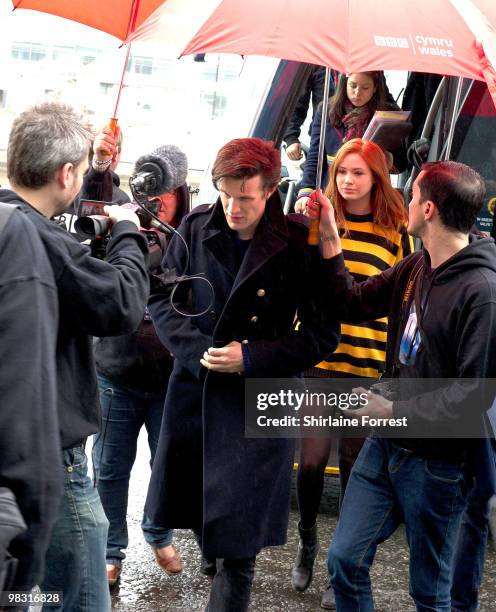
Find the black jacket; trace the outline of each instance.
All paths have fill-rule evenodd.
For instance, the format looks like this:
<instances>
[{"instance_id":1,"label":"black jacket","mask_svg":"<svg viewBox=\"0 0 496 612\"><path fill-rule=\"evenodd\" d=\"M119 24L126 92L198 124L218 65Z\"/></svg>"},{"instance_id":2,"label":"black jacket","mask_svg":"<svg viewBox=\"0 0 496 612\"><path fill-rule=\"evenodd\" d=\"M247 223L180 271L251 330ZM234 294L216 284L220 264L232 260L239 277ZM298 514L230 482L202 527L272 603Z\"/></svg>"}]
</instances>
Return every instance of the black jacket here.
<instances>
[{"instance_id":1,"label":"black jacket","mask_svg":"<svg viewBox=\"0 0 496 612\"><path fill-rule=\"evenodd\" d=\"M86 199L108 202L112 202L115 204L123 204L131 201L127 193L120 188L120 177L114 172L109 170L105 172L99 172L90 166L83 180L83 186L81 191L76 198L73 204L74 213L79 217L81 200Z\"/></svg>"},{"instance_id":2,"label":"black jacket","mask_svg":"<svg viewBox=\"0 0 496 612\"><path fill-rule=\"evenodd\" d=\"M179 229L190 249L188 274L204 273L214 286L214 300L209 309L211 294L206 283L196 280L191 283L191 308L198 313L207 308L205 315L192 319L176 314L166 295L153 295L149 305L159 336L175 355L175 362L167 394L160 438L153 466L146 507L147 515L157 524L170 527L203 529L203 550L207 557L247 557L256 555L263 546L284 544L286 539L294 445L291 439L250 439L245 436L244 376L207 371L199 363L203 354L210 346L223 346L233 340L246 341L251 364L245 377L292 377L313 365L336 349L339 338L339 325L320 305L320 259L316 248L306 246L308 229L297 220L284 217L279 196L275 193L267 202L266 209L241 264L231 231L227 225L220 200L214 206L198 206L183 221ZM186 252L182 241L173 237L164 265L182 274L186 260ZM297 311L301 324L298 330L293 329Z\"/></svg>"},{"instance_id":3,"label":"black jacket","mask_svg":"<svg viewBox=\"0 0 496 612\"><path fill-rule=\"evenodd\" d=\"M58 319L57 291L52 271L35 228L21 211L14 211L2 232L0 240L0 456L0 486L7 487L14 493L28 530L14 540L8 548L19 563L13 589L21 591L30 590L42 578L45 554L51 529L57 514L62 488L62 473L60 469L60 442L56 404L56 376L55 355Z\"/></svg>"},{"instance_id":4,"label":"black jacket","mask_svg":"<svg viewBox=\"0 0 496 612\"><path fill-rule=\"evenodd\" d=\"M340 312L343 318L352 322L366 321L385 316L389 316L386 363L388 373L403 378L496 378L496 247L492 239L471 235L469 245L457 253L437 268L432 275L424 276L430 269L430 260L426 251L414 253L390 269L361 283L356 283L346 270L342 254L327 261L329 276L333 275L331 300L335 303L336 294L342 298ZM430 393L420 394L407 400L393 402L394 417L407 417L409 421L428 427L438 427L439 422L466 418L467 390L455 385L437 392L435 396ZM412 271L420 260L420 278L426 278L425 295L426 303L419 322L423 338L414 363L409 366L399 366L397 356L399 343L409 312L414 293L404 302L405 291ZM410 439L401 441L401 445L415 451L421 456L454 459L464 458L471 447L471 440L465 439ZM479 422L482 414L491 406L478 402L473 402L473 422ZM421 281L417 281L415 291L420 291Z\"/></svg>"},{"instance_id":5,"label":"black jacket","mask_svg":"<svg viewBox=\"0 0 496 612\"><path fill-rule=\"evenodd\" d=\"M302 90L292 114L289 120L283 139L286 142L287 146L299 142L300 138L301 128L307 117L310 101L312 102L312 118L314 117L318 106L323 99L325 80L325 67L313 65L306 80L303 85ZM334 95L334 83L330 84L329 96ZM311 124L309 127L309 135L311 130Z\"/></svg>"},{"instance_id":6,"label":"black jacket","mask_svg":"<svg viewBox=\"0 0 496 612\"><path fill-rule=\"evenodd\" d=\"M173 359L170 353L160 341L157 336L151 318L143 313L144 317L138 327L133 333L117 336L96 338L94 346L95 361L98 373L104 376L115 383L130 388L165 395L169 378L173 364ZM93 200L108 201L115 189L115 173L109 171L103 172L97 172L92 169L84 178L80 197ZM176 217L179 222L189 209L189 194L187 186L183 185L177 189L178 203L176 211Z\"/></svg>"},{"instance_id":7,"label":"black jacket","mask_svg":"<svg viewBox=\"0 0 496 612\"><path fill-rule=\"evenodd\" d=\"M62 447L69 449L100 429L99 398L93 356L91 336L117 335L133 331L139 325L148 295L149 285L146 263L147 241L130 221L121 221L112 227L112 237L107 250L107 262L92 258L87 247L78 243L74 237L53 221L48 219L10 190L0 190L0 201L19 204L35 226L42 241L51 264L57 286L59 305L59 325L57 343L57 372L59 417Z\"/></svg>"}]
</instances>

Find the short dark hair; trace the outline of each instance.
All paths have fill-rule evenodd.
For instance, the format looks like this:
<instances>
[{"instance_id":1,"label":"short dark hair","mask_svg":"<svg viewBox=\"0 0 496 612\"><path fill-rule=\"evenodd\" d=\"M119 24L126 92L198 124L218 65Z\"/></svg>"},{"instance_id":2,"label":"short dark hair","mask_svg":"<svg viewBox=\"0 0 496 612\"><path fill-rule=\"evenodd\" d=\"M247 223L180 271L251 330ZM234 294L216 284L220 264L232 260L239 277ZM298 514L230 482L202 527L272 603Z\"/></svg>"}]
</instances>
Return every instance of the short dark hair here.
<instances>
[{"instance_id":1,"label":"short dark hair","mask_svg":"<svg viewBox=\"0 0 496 612\"><path fill-rule=\"evenodd\" d=\"M481 209L485 198L486 190L484 180L479 173L472 168L462 163L451 161L440 161L425 163L421 168L422 174L418 181L421 201L430 200L436 205L443 225L452 230L468 233L476 220L477 214Z\"/></svg>"},{"instance_id":2,"label":"short dark hair","mask_svg":"<svg viewBox=\"0 0 496 612\"><path fill-rule=\"evenodd\" d=\"M275 148L273 143L259 138L241 138L232 140L226 144L219 150L212 169L212 177L213 185L217 189L218 181L222 178L247 179L258 175L262 177L263 190L268 191L276 187L280 179L281 167L280 152Z\"/></svg>"},{"instance_id":3,"label":"short dark hair","mask_svg":"<svg viewBox=\"0 0 496 612\"><path fill-rule=\"evenodd\" d=\"M20 186L35 189L50 183L58 169L68 162L76 166L88 157L91 138L90 134L72 108L64 104L52 102L40 104L21 113L13 123L9 138L7 154L7 174L10 181Z\"/></svg>"}]
</instances>

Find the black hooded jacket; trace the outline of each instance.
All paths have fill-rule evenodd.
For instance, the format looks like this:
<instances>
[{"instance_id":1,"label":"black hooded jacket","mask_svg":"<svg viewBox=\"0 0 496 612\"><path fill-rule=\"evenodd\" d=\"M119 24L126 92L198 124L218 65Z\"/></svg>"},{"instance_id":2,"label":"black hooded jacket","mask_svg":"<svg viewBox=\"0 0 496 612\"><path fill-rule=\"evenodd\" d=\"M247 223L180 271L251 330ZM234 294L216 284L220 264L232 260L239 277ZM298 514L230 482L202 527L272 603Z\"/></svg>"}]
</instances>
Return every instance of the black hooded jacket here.
<instances>
[{"instance_id":1,"label":"black hooded jacket","mask_svg":"<svg viewBox=\"0 0 496 612\"><path fill-rule=\"evenodd\" d=\"M12 191L1 189L0 201L19 205L35 226L44 246L52 268L57 288L59 305L59 323L56 352L59 420L62 448L71 448L100 429L99 399L93 355L91 336L117 335L131 332L139 325L149 292L148 272L146 262L148 249L146 240L131 221L121 221L112 227L112 238L107 249L107 261L101 261L92 257L88 248L78 243L72 235L55 222L47 218Z\"/></svg>"},{"instance_id":2,"label":"black hooded jacket","mask_svg":"<svg viewBox=\"0 0 496 612\"><path fill-rule=\"evenodd\" d=\"M380 275L374 276L362 283L356 283L346 270L342 254L327 261L329 272L333 273L334 307L339 307L336 293L344 299L339 311L345 321L358 322L388 316L387 369L389 374L403 378L496 378L496 247L492 239L471 235L469 244L433 271L427 251L414 253ZM409 421L429 427L437 426L441 421L463 419L467 404L466 390L454 385L434 396L429 393L422 393L407 400L394 402L393 411L395 417L407 417ZM413 364L404 367L398 363L398 349L412 301L419 298L418 292L422 292L424 304L419 321L422 341ZM463 459L471 442L467 439L410 439L401 441L401 445L423 456L446 459ZM491 406L475 401L472 407L474 422ZM419 274L414 291L408 296L406 289L416 267Z\"/></svg>"},{"instance_id":3,"label":"black hooded jacket","mask_svg":"<svg viewBox=\"0 0 496 612\"><path fill-rule=\"evenodd\" d=\"M12 541L9 547L11 553L19 562L12 590L27 591L40 581L43 574L44 559L50 533L57 516L62 490L62 474L57 467L60 461L60 443L56 399L55 349L58 318L57 292L53 274L42 245L33 226L21 211L13 210L1 234L0 243L0 463L0 487L6 487L12 491L28 529ZM6 537L7 525L0 524L0 574L3 566L3 546L9 545Z\"/></svg>"}]
</instances>

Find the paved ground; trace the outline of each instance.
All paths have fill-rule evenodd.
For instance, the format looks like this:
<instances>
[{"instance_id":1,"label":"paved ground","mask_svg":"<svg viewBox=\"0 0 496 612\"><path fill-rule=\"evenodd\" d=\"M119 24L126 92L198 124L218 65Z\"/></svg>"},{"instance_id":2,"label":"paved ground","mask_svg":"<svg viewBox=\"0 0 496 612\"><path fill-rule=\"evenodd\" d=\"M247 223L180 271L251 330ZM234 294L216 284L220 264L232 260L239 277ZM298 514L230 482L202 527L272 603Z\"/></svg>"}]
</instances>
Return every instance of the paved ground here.
<instances>
[{"instance_id":1,"label":"paved ground","mask_svg":"<svg viewBox=\"0 0 496 612\"><path fill-rule=\"evenodd\" d=\"M208 581L199 574L199 556L196 544L189 531L177 531L176 543L185 561L185 569L182 574L172 577L165 575L153 562L151 552L141 536L139 524L149 473L146 442L143 436L140 440L139 455L132 477L129 514L130 544L119 587L113 593L113 610L127 612L189 612L201 610L207 597ZM320 608L320 595L326 584L325 558L327 545L337 520L335 513L319 516L321 540L324 544L317 560L317 569L313 584L305 594L293 593L290 584L290 571L297 542L296 528L297 514L292 512L287 546L264 551L259 557L250 612L319 612ZM398 530L396 534L379 548L372 575L377 612L415 612L407 588L408 555L402 530ZM496 608L496 554L491 546L486 564L486 573L481 595L481 612L494 612Z\"/></svg>"}]
</instances>

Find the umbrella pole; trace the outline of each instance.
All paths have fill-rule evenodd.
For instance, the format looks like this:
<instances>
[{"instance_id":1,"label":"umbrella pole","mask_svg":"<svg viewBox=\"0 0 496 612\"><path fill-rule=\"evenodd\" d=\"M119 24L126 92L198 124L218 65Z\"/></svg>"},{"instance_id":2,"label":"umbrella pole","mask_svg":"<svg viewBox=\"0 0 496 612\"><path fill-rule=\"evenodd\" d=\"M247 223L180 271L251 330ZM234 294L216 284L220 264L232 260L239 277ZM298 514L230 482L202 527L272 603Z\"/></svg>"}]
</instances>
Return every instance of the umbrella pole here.
<instances>
[{"instance_id":1,"label":"umbrella pole","mask_svg":"<svg viewBox=\"0 0 496 612\"><path fill-rule=\"evenodd\" d=\"M121 78L119 86L118 91L116 102L113 115L113 118L117 118L117 114L120 98L124 83L125 74L129 59L131 47L131 43L128 43L126 55L125 59Z\"/></svg>"},{"instance_id":2,"label":"umbrella pole","mask_svg":"<svg viewBox=\"0 0 496 612\"><path fill-rule=\"evenodd\" d=\"M323 99L321 120L320 135L318 155L317 175L315 189L319 190L321 189L322 175L323 160L325 140L325 136L327 124L329 94L330 82L330 68L326 67Z\"/></svg>"},{"instance_id":3,"label":"umbrella pole","mask_svg":"<svg viewBox=\"0 0 496 612\"><path fill-rule=\"evenodd\" d=\"M137 18L140 5L140 0L133 0L130 13L127 37L135 31ZM116 119L117 117L117 112L123 87L125 75L126 70L130 54L131 44L132 43L128 43L127 51L120 83L117 96L116 104L114 110L113 118Z\"/></svg>"},{"instance_id":4,"label":"umbrella pole","mask_svg":"<svg viewBox=\"0 0 496 612\"><path fill-rule=\"evenodd\" d=\"M324 91L322 105L322 109L319 144L317 166L317 172L315 188L317 190L321 190L323 160L326 128L327 126L327 120L330 77L330 68L326 66L325 74ZM307 243L314 246L319 244L319 219L310 220Z\"/></svg>"}]
</instances>

